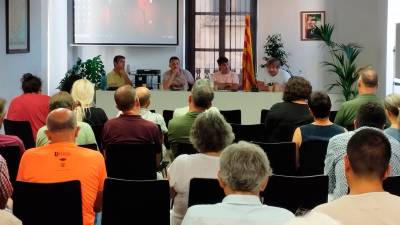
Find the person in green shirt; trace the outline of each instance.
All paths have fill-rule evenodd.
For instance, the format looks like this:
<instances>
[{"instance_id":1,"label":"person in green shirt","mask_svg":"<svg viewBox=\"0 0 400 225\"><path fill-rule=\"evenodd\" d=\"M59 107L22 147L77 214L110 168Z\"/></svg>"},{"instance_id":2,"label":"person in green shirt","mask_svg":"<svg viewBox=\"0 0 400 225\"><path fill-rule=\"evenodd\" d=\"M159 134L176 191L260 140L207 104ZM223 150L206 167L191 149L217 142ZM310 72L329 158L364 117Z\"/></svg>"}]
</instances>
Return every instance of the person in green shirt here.
<instances>
[{"instance_id":1,"label":"person in green shirt","mask_svg":"<svg viewBox=\"0 0 400 225\"><path fill-rule=\"evenodd\" d=\"M172 118L169 122L168 127L168 139L171 147L172 153L171 158L175 158L176 151L175 144L181 142L189 142L189 133L192 126L195 120L199 114L203 112L207 109L211 107L214 96L214 92L212 87L207 79L198 79L195 83L192 89L191 94L188 99L189 105L189 110L186 114Z\"/></svg>"},{"instance_id":2,"label":"person in green shirt","mask_svg":"<svg viewBox=\"0 0 400 225\"><path fill-rule=\"evenodd\" d=\"M115 56L113 61L114 65L114 67L112 71L107 74L107 84L108 88L117 88L124 85L132 85L132 83L128 76L127 72L125 70L125 57L121 55L116 55L118 56Z\"/></svg>"},{"instance_id":3,"label":"person in green shirt","mask_svg":"<svg viewBox=\"0 0 400 225\"><path fill-rule=\"evenodd\" d=\"M49 107L50 111L60 108L65 108L73 110L74 106L74 102L72 97L68 92L61 91L54 95L50 98ZM78 127L79 131L75 141L76 144L79 145L96 144L96 141L94 133L90 125L84 122L78 122ZM49 143L49 141L45 133L47 126L45 125L38 130L36 141L36 147L40 147Z\"/></svg>"},{"instance_id":4,"label":"person in green shirt","mask_svg":"<svg viewBox=\"0 0 400 225\"><path fill-rule=\"evenodd\" d=\"M358 72L359 78L357 84L358 96L352 100L343 103L335 118L334 123L338 125L342 126L350 130L354 130L354 119L360 106L366 103L371 102L375 102L381 104L383 108L383 104L376 94L378 86L378 76L376 71L372 67L369 66L361 68Z\"/></svg>"}]
</instances>

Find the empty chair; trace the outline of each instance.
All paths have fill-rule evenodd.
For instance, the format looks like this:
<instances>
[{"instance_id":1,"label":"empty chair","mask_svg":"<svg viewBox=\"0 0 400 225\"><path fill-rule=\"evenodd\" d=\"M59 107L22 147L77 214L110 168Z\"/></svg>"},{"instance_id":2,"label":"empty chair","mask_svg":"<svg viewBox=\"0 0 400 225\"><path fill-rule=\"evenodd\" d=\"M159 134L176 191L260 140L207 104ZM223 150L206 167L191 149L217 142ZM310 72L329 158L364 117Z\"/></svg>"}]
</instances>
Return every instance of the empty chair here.
<instances>
[{"instance_id":1,"label":"empty chair","mask_svg":"<svg viewBox=\"0 0 400 225\"><path fill-rule=\"evenodd\" d=\"M310 140L302 143L299 150L300 158L300 164L299 171L300 175L305 176L316 175L324 173L324 161L326 156L328 141L324 140Z\"/></svg>"},{"instance_id":2,"label":"empty chair","mask_svg":"<svg viewBox=\"0 0 400 225\"><path fill-rule=\"evenodd\" d=\"M400 196L400 176L390 176L392 177L387 177L383 182L383 186L384 190L394 195Z\"/></svg>"},{"instance_id":3,"label":"empty chair","mask_svg":"<svg viewBox=\"0 0 400 225\"><path fill-rule=\"evenodd\" d=\"M97 144L94 143L92 144L79 145L79 147L88 148L86 149L96 150L97 152L98 149Z\"/></svg>"},{"instance_id":4,"label":"empty chair","mask_svg":"<svg viewBox=\"0 0 400 225\"><path fill-rule=\"evenodd\" d=\"M95 125L91 126L92 129L95 136L96 141L98 145L99 149L102 149L102 145L101 147L102 141L102 132L104 124L100 124L102 125Z\"/></svg>"},{"instance_id":5,"label":"empty chair","mask_svg":"<svg viewBox=\"0 0 400 225\"><path fill-rule=\"evenodd\" d=\"M132 181L108 178L105 181L103 196L102 225L133 224L146 224L169 225L170 220L169 216L170 204L170 200L169 185L167 180L150 180L142 181L130 180Z\"/></svg>"},{"instance_id":6,"label":"empty chair","mask_svg":"<svg viewBox=\"0 0 400 225\"><path fill-rule=\"evenodd\" d=\"M270 165L273 170L273 174L286 175L295 175L296 171L296 147L294 142L269 143L253 142L261 147L266 153L270 162Z\"/></svg>"},{"instance_id":7,"label":"empty chair","mask_svg":"<svg viewBox=\"0 0 400 225\"><path fill-rule=\"evenodd\" d=\"M4 119L4 128L5 134L9 135L13 135L19 137L22 141L24 143L25 149L27 149L35 147L34 137L32 132L31 125L28 121L14 121L6 119Z\"/></svg>"},{"instance_id":8,"label":"empty chair","mask_svg":"<svg viewBox=\"0 0 400 225\"><path fill-rule=\"evenodd\" d=\"M269 179L267 187L261 194L264 204L285 208L293 212L313 209L316 206L327 202L328 198L328 176L324 175L320 175L299 177L275 175L272 175Z\"/></svg>"},{"instance_id":9,"label":"empty chair","mask_svg":"<svg viewBox=\"0 0 400 225\"><path fill-rule=\"evenodd\" d=\"M20 146L8 146L4 147L0 147L0 155L6 160L9 174L10 178L10 182L12 183L13 187L15 183L21 157L21 153L19 147Z\"/></svg>"},{"instance_id":10,"label":"empty chair","mask_svg":"<svg viewBox=\"0 0 400 225\"><path fill-rule=\"evenodd\" d=\"M14 215L20 219L24 225L82 225L82 211L81 186L79 181L75 180L75 181L62 182L58 183L33 183L17 181L14 187L14 194L13 201L14 199L13 211Z\"/></svg>"},{"instance_id":11,"label":"empty chair","mask_svg":"<svg viewBox=\"0 0 400 225\"><path fill-rule=\"evenodd\" d=\"M261 112L260 123L263 124L265 123L265 119L268 114L269 110L270 109L262 109Z\"/></svg>"},{"instance_id":12,"label":"empty chair","mask_svg":"<svg viewBox=\"0 0 400 225\"><path fill-rule=\"evenodd\" d=\"M229 123L241 124L241 110L220 110L220 113L224 116L225 120Z\"/></svg>"},{"instance_id":13,"label":"empty chair","mask_svg":"<svg viewBox=\"0 0 400 225\"><path fill-rule=\"evenodd\" d=\"M162 114L167 127L168 127L169 122L172 118L173 116L174 110L163 110L163 113Z\"/></svg>"},{"instance_id":14,"label":"empty chair","mask_svg":"<svg viewBox=\"0 0 400 225\"><path fill-rule=\"evenodd\" d=\"M182 154L194 154L198 153L198 152L191 143L183 142L178 142L174 144L174 149L176 149L175 158Z\"/></svg>"},{"instance_id":15,"label":"empty chair","mask_svg":"<svg viewBox=\"0 0 400 225\"><path fill-rule=\"evenodd\" d=\"M106 164L107 173L108 177L124 179L131 180L147 180L156 179L156 171L157 167L156 162L156 153L154 144L127 144L122 143L118 144L109 144L105 152Z\"/></svg>"},{"instance_id":16,"label":"empty chair","mask_svg":"<svg viewBox=\"0 0 400 225\"><path fill-rule=\"evenodd\" d=\"M199 178L192 178L190 181L188 204L189 207L193 205L204 204L213 204L221 202L225 196L224 190L221 188L217 179Z\"/></svg>"},{"instance_id":17,"label":"empty chair","mask_svg":"<svg viewBox=\"0 0 400 225\"><path fill-rule=\"evenodd\" d=\"M255 124L247 125L237 124L231 123L232 129L235 135L235 142L242 140L250 142L252 141L259 142L264 142L265 138L265 126L262 124Z\"/></svg>"}]
</instances>

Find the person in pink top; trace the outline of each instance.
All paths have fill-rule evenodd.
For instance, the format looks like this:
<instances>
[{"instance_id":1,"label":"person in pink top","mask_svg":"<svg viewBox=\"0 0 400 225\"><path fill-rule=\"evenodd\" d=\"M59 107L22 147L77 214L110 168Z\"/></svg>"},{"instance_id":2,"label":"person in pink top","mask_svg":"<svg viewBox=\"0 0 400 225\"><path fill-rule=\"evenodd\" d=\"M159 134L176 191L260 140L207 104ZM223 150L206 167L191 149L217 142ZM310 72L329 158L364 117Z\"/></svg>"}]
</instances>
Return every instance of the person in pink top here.
<instances>
[{"instance_id":1,"label":"person in pink top","mask_svg":"<svg viewBox=\"0 0 400 225\"><path fill-rule=\"evenodd\" d=\"M237 74L230 70L229 61L225 56L220 56L217 61L219 69L219 71L215 73L214 73L213 77L214 87L215 90L222 90L237 91L239 88L239 79Z\"/></svg>"},{"instance_id":2,"label":"person in pink top","mask_svg":"<svg viewBox=\"0 0 400 225\"><path fill-rule=\"evenodd\" d=\"M29 73L23 75L21 79L23 94L14 98L11 102L8 110L7 117L8 120L21 121L29 121L31 125L32 131L35 140L38 129L45 125L47 116L49 112L49 108L48 108L50 97L46 95L41 94L41 88L42 82L39 78Z\"/></svg>"}]
</instances>

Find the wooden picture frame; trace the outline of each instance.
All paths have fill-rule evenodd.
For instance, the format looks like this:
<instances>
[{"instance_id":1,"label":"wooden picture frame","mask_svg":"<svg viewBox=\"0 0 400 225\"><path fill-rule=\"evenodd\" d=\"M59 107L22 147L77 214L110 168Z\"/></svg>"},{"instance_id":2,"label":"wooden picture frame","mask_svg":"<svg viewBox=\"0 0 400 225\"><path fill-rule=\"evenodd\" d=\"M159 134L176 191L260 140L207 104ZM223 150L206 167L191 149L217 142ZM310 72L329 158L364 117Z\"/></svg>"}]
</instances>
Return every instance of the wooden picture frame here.
<instances>
[{"instance_id":1,"label":"wooden picture frame","mask_svg":"<svg viewBox=\"0 0 400 225\"><path fill-rule=\"evenodd\" d=\"M30 52L30 0L5 0L6 18L6 54L26 53Z\"/></svg>"},{"instance_id":2,"label":"wooden picture frame","mask_svg":"<svg viewBox=\"0 0 400 225\"><path fill-rule=\"evenodd\" d=\"M303 11L301 12L300 13L300 22L301 36L301 40L304 41L321 40L314 33L314 29L316 26L320 26L325 24L325 11Z\"/></svg>"}]
</instances>

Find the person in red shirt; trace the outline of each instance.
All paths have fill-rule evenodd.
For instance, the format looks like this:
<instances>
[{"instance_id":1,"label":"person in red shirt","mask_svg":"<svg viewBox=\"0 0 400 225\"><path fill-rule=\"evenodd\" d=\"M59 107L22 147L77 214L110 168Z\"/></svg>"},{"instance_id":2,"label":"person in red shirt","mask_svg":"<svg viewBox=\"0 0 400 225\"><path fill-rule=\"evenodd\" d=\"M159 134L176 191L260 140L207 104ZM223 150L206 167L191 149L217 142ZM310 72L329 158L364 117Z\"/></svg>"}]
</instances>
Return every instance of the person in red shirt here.
<instances>
[{"instance_id":1,"label":"person in red shirt","mask_svg":"<svg viewBox=\"0 0 400 225\"><path fill-rule=\"evenodd\" d=\"M41 94L41 84L42 86L41 79L29 73L23 75L21 79L23 94L14 98L11 102L8 111L7 115L7 119L17 121L29 121L31 125L34 140L36 138L38 129L45 125L47 116L49 112L49 108L48 108L50 97L46 95Z\"/></svg>"}]
</instances>

